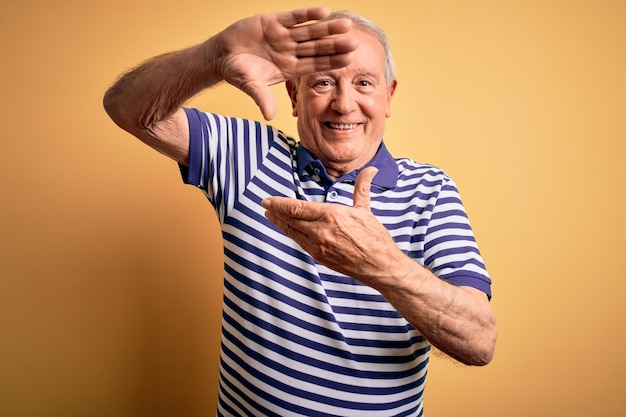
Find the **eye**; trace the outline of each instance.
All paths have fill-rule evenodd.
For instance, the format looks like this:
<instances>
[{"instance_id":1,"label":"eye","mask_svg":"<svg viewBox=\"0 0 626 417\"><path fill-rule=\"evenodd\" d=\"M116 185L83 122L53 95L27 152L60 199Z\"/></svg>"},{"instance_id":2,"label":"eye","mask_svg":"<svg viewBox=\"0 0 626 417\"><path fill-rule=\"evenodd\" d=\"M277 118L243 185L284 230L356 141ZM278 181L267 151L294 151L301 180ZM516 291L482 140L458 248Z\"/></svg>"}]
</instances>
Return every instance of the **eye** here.
<instances>
[{"instance_id":1,"label":"eye","mask_svg":"<svg viewBox=\"0 0 626 417\"><path fill-rule=\"evenodd\" d=\"M326 79L321 79L323 80L317 80L314 84L314 86L319 87L327 87L331 85L331 84L330 80Z\"/></svg>"},{"instance_id":2,"label":"eye","mask_svg":"<svg viewBox=\"0 0 626 417\"><path fill-rule=\"evenodd\" d=\"M371 79L365 78L361 78L356 81L355 85L358 90L365 92L369 92L374 90L375 86L374 81L373 83Z\"/></svg>"},{"instance_id":3,"label":"eye","mask_svg":"<svg viewBox=\"0 0 626 417\"><path fill-rule=\"evenodd\" d=\"M325 78L324 79L320 79L316 80L312 83L312 88L316 90L321 92L326 91L332 88L333 86L333 82L331 79Z\"/></svg>"}]
</instances>

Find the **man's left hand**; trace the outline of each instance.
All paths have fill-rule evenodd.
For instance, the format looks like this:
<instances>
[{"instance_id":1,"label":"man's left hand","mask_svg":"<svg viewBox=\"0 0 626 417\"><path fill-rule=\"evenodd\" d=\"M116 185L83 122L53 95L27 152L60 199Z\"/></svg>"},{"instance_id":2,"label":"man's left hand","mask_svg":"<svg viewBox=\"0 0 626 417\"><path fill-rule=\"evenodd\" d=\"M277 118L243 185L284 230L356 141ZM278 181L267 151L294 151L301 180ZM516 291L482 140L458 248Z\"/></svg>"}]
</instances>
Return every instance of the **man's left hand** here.
<instances>
[{"instance_id":1,"label":"man's left hand","mask_svg":"<svg viewBox=\"0 0 626 417\"><path fill-rule=\"evenodd\" d=\"M270 197L262 201L268 219L288 236L294 240L316 260L325 266L359 280L367 285L376 286L377 277L383 278L393 263L394 257L401 253L387 230L370 211L370 189L372 180L378 171L375 167L368 167L359 174L356 181L352 207L334 204L309 202L285 197Z\"/></svg>"}]
</instances>

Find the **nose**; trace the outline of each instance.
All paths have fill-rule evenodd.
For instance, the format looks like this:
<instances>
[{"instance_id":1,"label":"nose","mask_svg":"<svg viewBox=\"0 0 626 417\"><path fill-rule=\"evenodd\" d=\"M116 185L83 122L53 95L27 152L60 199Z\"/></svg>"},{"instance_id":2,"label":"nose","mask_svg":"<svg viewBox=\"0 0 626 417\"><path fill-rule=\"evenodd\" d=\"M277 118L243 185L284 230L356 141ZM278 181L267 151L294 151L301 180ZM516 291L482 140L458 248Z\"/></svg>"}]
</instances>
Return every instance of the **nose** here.
<instances>
[{"instance_id":1,"label":"nose","mask_svg":"<svg viewBox=\"0 0 626 417\"><path fill-rule=\"evenodd\" d=\"M331 106L333 110L341 114L347 114L351 112L355 109L356 105L356 101L355 92L351 85L342 84L340 83L335 90Z\"/></svg>"}]
</instances>

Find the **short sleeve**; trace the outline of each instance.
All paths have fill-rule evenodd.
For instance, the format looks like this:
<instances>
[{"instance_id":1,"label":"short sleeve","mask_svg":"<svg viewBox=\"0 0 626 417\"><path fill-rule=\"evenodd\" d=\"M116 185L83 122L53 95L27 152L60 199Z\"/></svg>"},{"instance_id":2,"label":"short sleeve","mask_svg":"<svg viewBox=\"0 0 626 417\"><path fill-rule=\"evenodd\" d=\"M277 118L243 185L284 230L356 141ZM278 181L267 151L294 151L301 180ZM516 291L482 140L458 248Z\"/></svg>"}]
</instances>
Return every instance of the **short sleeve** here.
<instances>
[{"instance_id":1,"label":"short sleeve","mask_svg":"<svg viewBox=\"0 0 626 417\"><path fill-rule=\"evenodd\" d=\"M424 244L424 263L429 268L439 277L454 285L474 287L486 293L491 299L491 280L487 271L476 241L468 218L455 183L447 176L440 191L429 222Z\"/></svg>"},{"instance_id":2,"label":"short sleeve","mask_svg":"<svg viewBox=\"0 0 626 417\"><path fill-rule=\"evenodd\" d=\"M207 116L195 109L188 109L184 109L188 119L189 129L189 150L188 167L179 163L179 166L184 183L192 185L207 191L208 179L208 167L207 154L209 133L208 129L208 125Z\"/></svg>"}]
</instances>

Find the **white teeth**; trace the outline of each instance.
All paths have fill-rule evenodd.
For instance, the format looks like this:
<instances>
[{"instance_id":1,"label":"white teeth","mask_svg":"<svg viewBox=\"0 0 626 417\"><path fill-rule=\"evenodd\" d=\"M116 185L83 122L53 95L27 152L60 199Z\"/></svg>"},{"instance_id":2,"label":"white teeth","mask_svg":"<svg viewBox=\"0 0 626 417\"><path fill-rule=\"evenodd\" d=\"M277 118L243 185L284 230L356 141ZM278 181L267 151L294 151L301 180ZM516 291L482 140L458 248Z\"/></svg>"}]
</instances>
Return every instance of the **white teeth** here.
<instances>
[{"instance_id":1,"label":"white teeth","mask_svg":"<svg viewBox=\"0 0 626 417\"><path fill-rule=\"evenodd\" d=\"M349 130L354 128L358 125L356 124L341 124L329 122L328 125L330 128L340 130Z\"/></svg>"}]
</instances>

